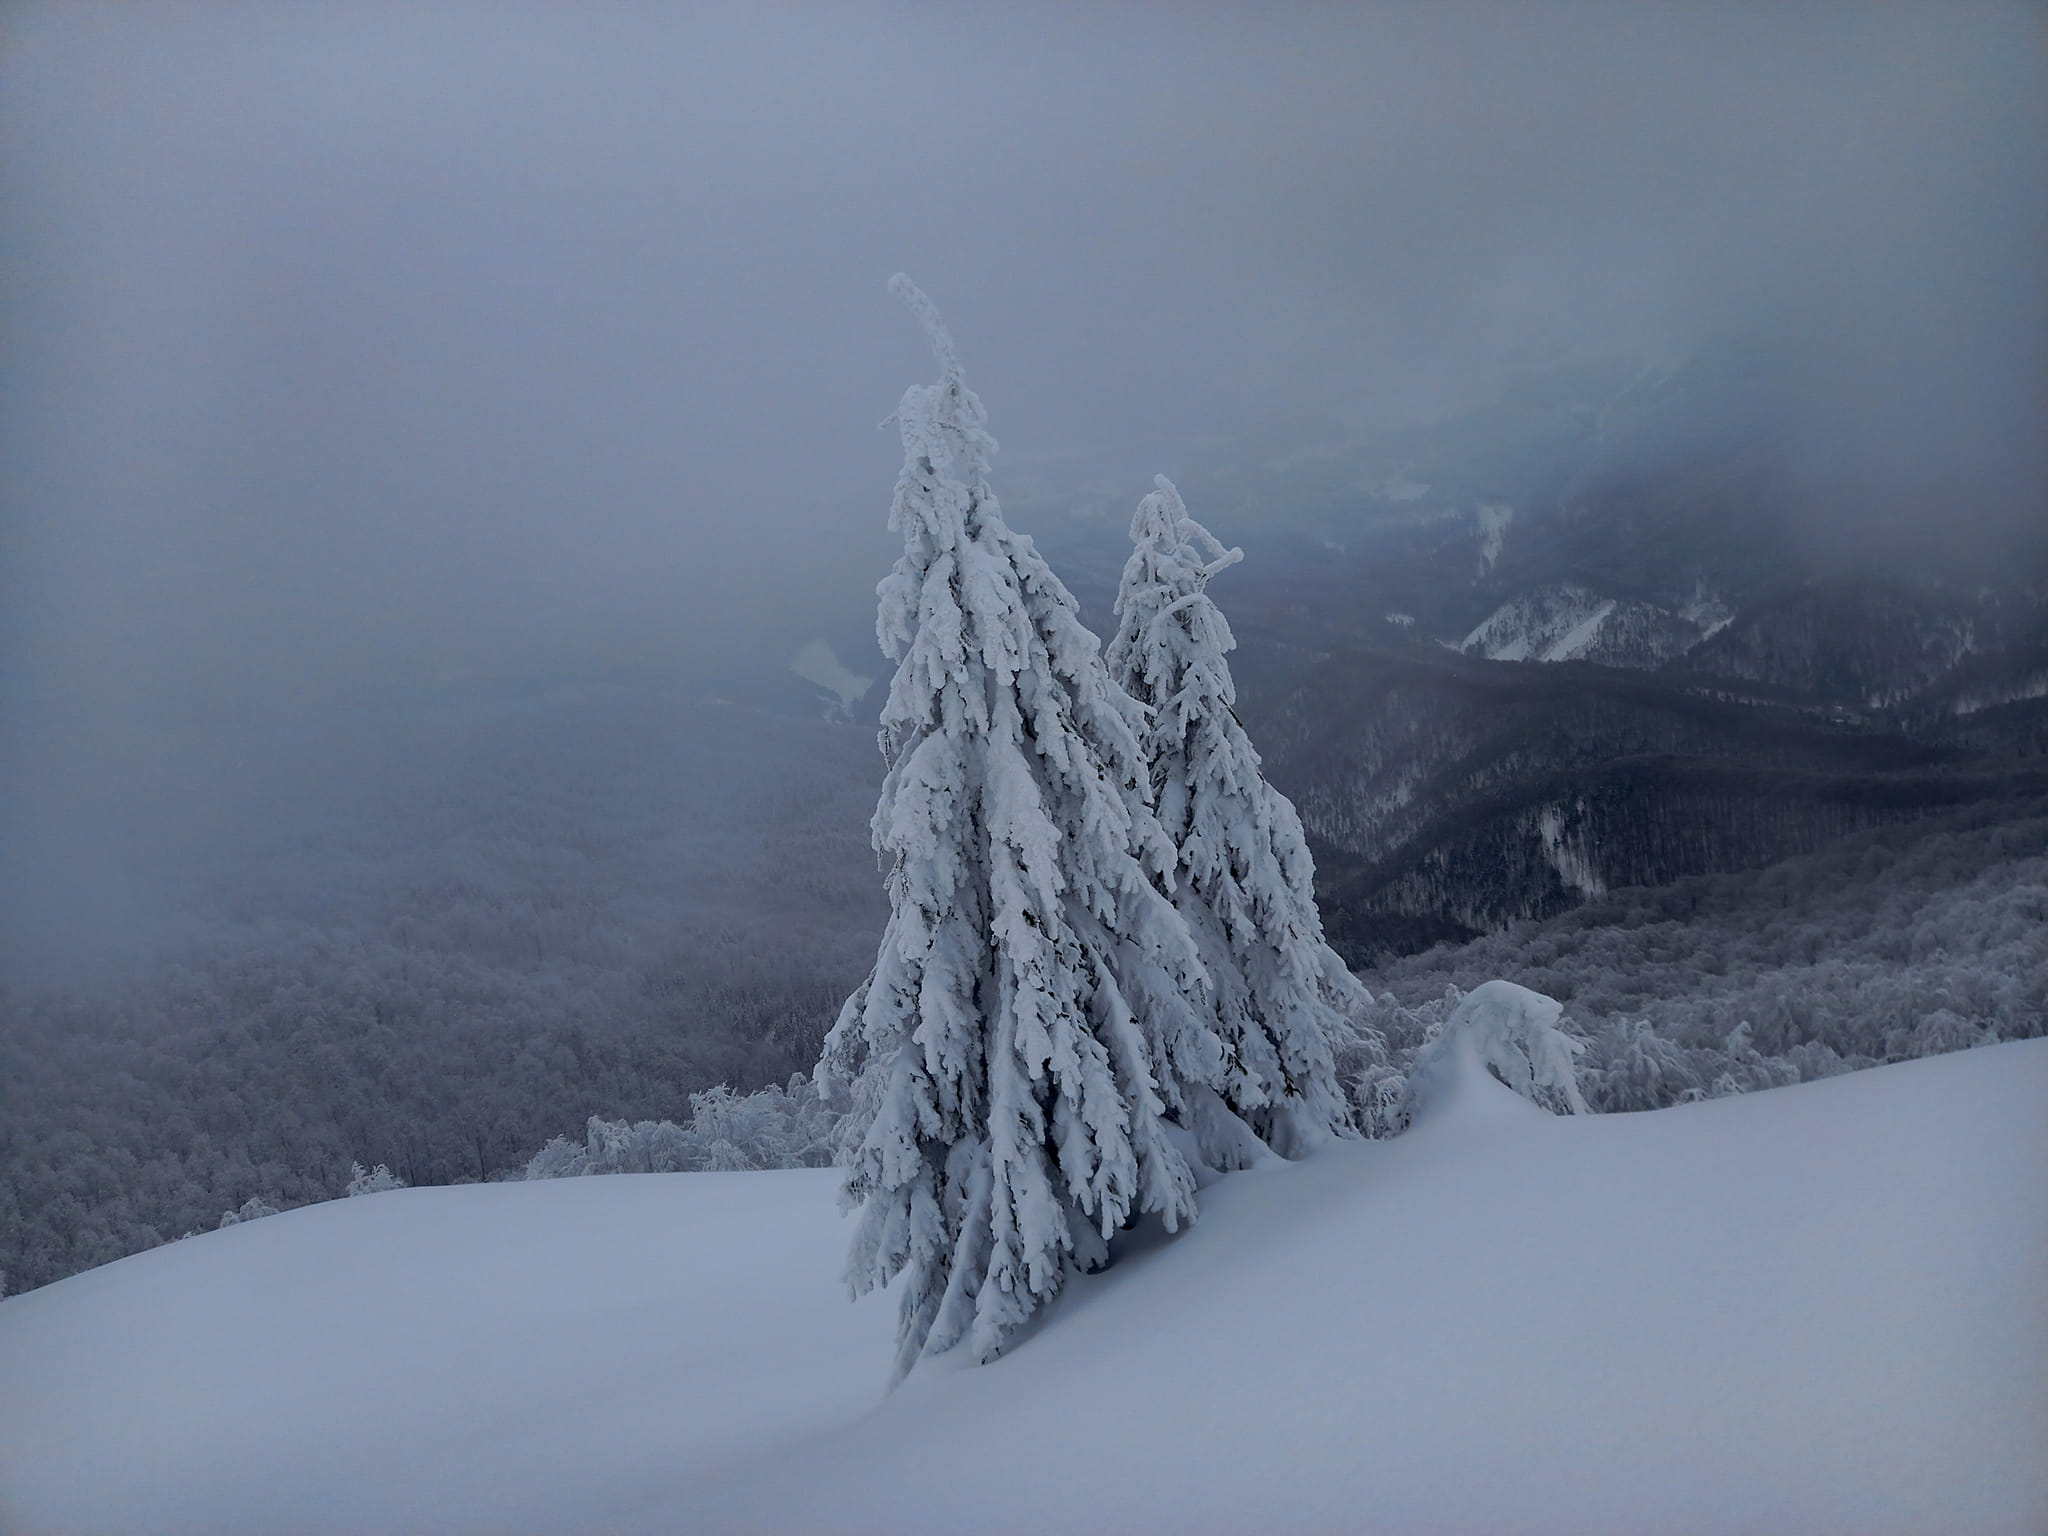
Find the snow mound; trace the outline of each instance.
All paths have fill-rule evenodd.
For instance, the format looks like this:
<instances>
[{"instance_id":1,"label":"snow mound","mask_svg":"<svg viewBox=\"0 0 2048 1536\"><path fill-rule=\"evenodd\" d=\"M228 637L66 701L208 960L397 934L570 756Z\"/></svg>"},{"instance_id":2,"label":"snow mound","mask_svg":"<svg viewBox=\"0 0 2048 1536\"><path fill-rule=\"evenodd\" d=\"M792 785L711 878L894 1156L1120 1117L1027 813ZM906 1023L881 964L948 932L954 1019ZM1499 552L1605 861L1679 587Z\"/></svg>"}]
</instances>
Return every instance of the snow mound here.
<instances>
[{"instance_id":1,"label":"snow mound","mask_svg":"<svg viewBox=\"0 0 2048 1536\"><path fill-rule=\"evenodd\" d=\"M1411 1117L1416 1123L1453 1114L1496 1113L1509 1108L1502 1097L1537 1107L1539 1098L1568 1113L1588 1113L1576 1084L1575 1056L1585 1049L1583 1042L1558 1028L1563 1006L1550 997L1502 979L1479 985L1460 1002L1438 1035L1419 1050L1409 1081Z\"/></svg>"},{"instance_id":2,"label":"snow mound","mask_svg":"<svg viewBox=\"0 0 2048 1536\"><path fill-rule=\"evenodd\" d=\"M879 1297L851 1305L837 1279L844 1243L831 1170L642 1176L407 1190L310 1207L163 1247L0 1303L0 1530L30 1533L948 1531L1944 1532L2048 1530L2048 1218L2048 1041L2025 1041L1646 1114L1555 1117L1527 1108L1461 1051L1450 1098L1408 1135L1230 1175L1205 1192L1203 1220L1174 1240L1141 1226L1103 1274L1077 1278L1006 1356L983 1368L944 1356L884 1396L895 1309Z\"/></svg>"}]
</instances>

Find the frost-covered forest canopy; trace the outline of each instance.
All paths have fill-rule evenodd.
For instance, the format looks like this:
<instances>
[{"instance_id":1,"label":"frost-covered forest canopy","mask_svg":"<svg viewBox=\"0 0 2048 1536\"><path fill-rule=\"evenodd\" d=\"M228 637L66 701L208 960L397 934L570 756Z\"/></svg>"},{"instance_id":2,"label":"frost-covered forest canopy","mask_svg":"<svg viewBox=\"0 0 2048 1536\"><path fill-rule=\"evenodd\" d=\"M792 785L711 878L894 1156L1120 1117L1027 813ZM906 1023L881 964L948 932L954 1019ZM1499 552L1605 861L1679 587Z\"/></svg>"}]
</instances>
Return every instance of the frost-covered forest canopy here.
<instances>
[{"instance_id":1,"label":"frost-covered forest canopy","mask_svg":"<svg viewBox=\"0 0 2048 1536\"><path fill-rule=\"evenodd\" d=\"M987 537L1022 574L989 693L1069 725L1118 787L1079 813L1047 799L1045 900L1016 918L1130 987L1147 1063L1114 1059L1130 1142L1033 1087L1000 1102L1089 1133L1096 1183L1012 1258L1043 1299L1129 1215L1192 1208L1192 1164L1304 1149L1325 1129L1398 1135L1463 1018L1534 1097L1615 1113L1768 1088L2048 1030L2048 586L2038 394L2044 100L2025 10L1661 17L1621 30L1622 7L1490 20L1484 43L1424 15L1092 19L1060 27L987 17L521 15L488 42L455 14L87 13L25 5L0 52L0 176L26 211L0 289L7 372L0 436L0 1291L20 1292L199 1231L395 1185L853 1163L885 1102L865 1066L915 1032L862 985L903 938L867 822L924 729L887 679L916 626L901 589L874 650L874 583L897 553L883 503L904 417L869 430L924 361L876 289L902 263L939 286L1003 426L1006 453L961 471L1010 521ZM912 1177L877 1152L859 1189L919 1218L917 1176L983 1200L974 1061L947 1153ZM1148 977L1078 891L1098 875L1132 913L1158 895ZM1496 980L1553 998L1571 1048L1486 1010ZM955 1293L936 1328L993 1350L1029 1309L970 1320ZM850 996L842 1081L811 1080ZM871 1280L907 1258L881 1214Z\"/></svg>"}]
</instances>

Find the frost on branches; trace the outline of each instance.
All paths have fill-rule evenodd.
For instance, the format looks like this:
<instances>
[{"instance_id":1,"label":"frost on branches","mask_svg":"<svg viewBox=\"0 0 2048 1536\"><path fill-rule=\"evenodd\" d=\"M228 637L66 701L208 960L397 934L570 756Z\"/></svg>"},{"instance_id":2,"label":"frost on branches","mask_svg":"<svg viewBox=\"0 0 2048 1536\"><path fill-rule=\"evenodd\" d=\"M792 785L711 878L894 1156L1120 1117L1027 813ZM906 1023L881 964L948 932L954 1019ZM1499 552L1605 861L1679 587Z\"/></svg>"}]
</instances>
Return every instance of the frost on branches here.
<instances>
[{"instance_id":1,"label":"frost on branches","mask_svg":"<svg viewBox=\"0 0 2048 1536\"><path fill-rule=\"evenodd\" d=\"M404 1179L394 1174L386 1164L378 1163L373 1170L367 1170L359 1163L351 1162L351 1176L345 1190L345 1197L355 1197L407 1187Z\"/></svg>"},{"instance_id":2,"label":"frost on branches","mask_svg":"<svg viewBox=\"0 0 2048 1536\"><path fill-rule=\"evenodd\" d=\"M803 1074L795 1074L786 1086L772 1084L751 1094L739 1095L724 1084L688 1096L692 1114L688 1121L608 1121L594 1115L587 1120L585 1141L581 1144L555 1136L526 1165L523 1176L528 1180L639 1172L730 1171L827 1166L831 1163L840 1117L823 1101Z\"/></svg>"},{"instance_id":3,"label":"frost on branches","mask_svg":"<svg viewBox=\"0 0 2048 1536\"><path fill-rule=\"evenodd\" d=\"M223 1212L218 1223L218 1228L223 1230L234 1225L279 1214L279 1208L272 1205L260 1195L252 1195L241 1207Z\"/></svg>"},{"instance_id":4,"label":"frost on branches","mask_svg":"<svg viewBox=\"0 0 2048 1536\"><path fill-rule=\"evenodd\" d=\"M1067 1264L1101 1264L1109 1235L1141 1212L1157 1212L1171 1231L1195 1214L1195 1176L1169 1131L1188 1115L1192 1086L1217 1081L1223 1063L1195 942L1156 882L1170 880L1176 853L1149 810L1139 706L1112 684L1073 599L1026 539L1007 528L987 479L994 443L932 303L901 274L890 285L921 319L942 369L938 383L907 390L896 417L905 453L889 523L904 539L904 553L879 589L878 640L898 666L880 722L886 773L872 827L893 908L872 975L841 1010L817 1073L821 1093L850 1086L854 1112L843 1202L860 1213L846 1273L856 1296L904 1274L895 1371L965 1339L983 1361L1061 1285Z\"/></svg>"},{"instance_id":5,"label":"frost on branches","mask_svg":"<svg viewBox=\"0 0 2048 1536\"><path fill-rule=\"evenodd\" d=\"M1209 577L1240 558L1189 516L1171 480L1159 475L1131 521L1132 551L1115 608L1122 622L1106 656L1111 675L1151 713L1145 744L1159 822L1179 851L1174 900L1195 936L1213 986L1214 1022L1227 1056L1221 1092L1229 1113L1275 1150L1290 1156L1349 1124L1350 1111L1336 1072L1336 1052L1360 1043L1350 1019L1371 1001L1326 942L1313 896L1313 866L1295 808L1260 772L1260 760L1233 710L1235 691L1225 655L1236 644L1227 623L1205 590ZM1229 1148L1204 1139L1203 1154L1219 1166L1233 1166Z\"/></svg>"}]
</instances>

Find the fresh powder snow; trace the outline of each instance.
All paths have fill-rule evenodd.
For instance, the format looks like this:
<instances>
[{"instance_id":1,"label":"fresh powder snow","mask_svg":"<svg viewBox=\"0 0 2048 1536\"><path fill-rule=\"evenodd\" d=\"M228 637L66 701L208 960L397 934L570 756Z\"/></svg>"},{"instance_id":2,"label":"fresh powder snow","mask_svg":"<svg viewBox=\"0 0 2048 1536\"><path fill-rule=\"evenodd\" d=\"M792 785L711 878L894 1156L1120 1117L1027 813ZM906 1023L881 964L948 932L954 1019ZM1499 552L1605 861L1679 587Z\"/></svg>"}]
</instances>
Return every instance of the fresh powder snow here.
<instances>
[{"instance_id":1,"label":"fresh powder snow","mask_svg":"<svg viewBox=\"0 0 2048 1536\"><path fill-rule=\"evenodd\" d=\"M984 1367L942 1356L885 1393L893 1309L849 1303L835 1276L846 1235L830 1171L672 1174L397 1190L304 1208L155 1249L0 1303L0 1530L36 1533L353 1533L1229 1531L2040 1533L2048 1520L2048 1226L2048 1041L2024 1041L1644 1114L1551 1117L1478 1070L1474 1053L1397 1140L1333 1143L1300 1163L1269 1162L1209 1185L1202 1222L1170 1241L1150 1226L1122 1236L1111 1268L1075 1279L1007 1355Z\"/></svg>"}]
</instances>

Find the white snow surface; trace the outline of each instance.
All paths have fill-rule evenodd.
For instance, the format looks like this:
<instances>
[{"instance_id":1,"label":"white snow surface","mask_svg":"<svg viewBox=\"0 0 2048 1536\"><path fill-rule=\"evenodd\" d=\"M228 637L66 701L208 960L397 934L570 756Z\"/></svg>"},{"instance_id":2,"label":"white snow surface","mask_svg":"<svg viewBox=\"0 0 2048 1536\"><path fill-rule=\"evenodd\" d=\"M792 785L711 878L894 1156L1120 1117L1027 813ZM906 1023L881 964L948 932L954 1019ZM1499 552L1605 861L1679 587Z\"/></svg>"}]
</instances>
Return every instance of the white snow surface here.
<instances>
[{"instance_id":1,"label":"white snow surface","mask_svg":"<svg viewBox=\"0 0 2048 1536\"><path fill-rule=\"evenodd\" d=\"M1606 886L1591 851L1582 835L1566 835L1562 806L1544 806L1537 816L1536 827L1547 860L1565 884L1577 890L1590 899L1598 899L1606 894Z\"/></svg>"},{"instance_id":2,"label":"white snow surface","mask_svg":"<svg viewBox=\"0 0 2048 1536\"><path fill-rule=\"evenodd\" d=\"M1709 639L1733 622L1735 612L1719 595L1709 590L1703 578L1696 582L1693 597L1676 610L1679 617L1697 627L1702 641Z\"/></svg>"},{"instance_id":3,"label":"white snow surface","mask_svg":"<svg viewBox=\"0 0 2048 1536\"><path fill-rule=\"evenodd\" d=\"M1104 1274L1080 1278L991 1366L940 1356L885 1396L895 1308L881 1297L851 1305L837 1280L845 1239L830 1171L653 1175L398 1191L319 1205L172 1244L0 1303L0 1530L29 1533L863 1531L2034 1532L2048 1528L2048 1040L2037 1039L1640 1115L1552 1118L1466 1064L1409 1134L1228 1175L1205 1190L1202 1220L1174 1240L1141 1228Z\"/></svg>"},{"instance_id":4,"label":"white snow surface","mask_svg":"<svg viewBox=\"0 0 2048 1536\"><path fill-rule=\"evenodd\" d=\"M1566 583L1507 601L1463 639L1460 650L1495 660L1557 662L1583 659L1599 641L1604 627L1617 610L1617 600L1602 598L1574 583Z\"/></svg>"}]
</instances>

